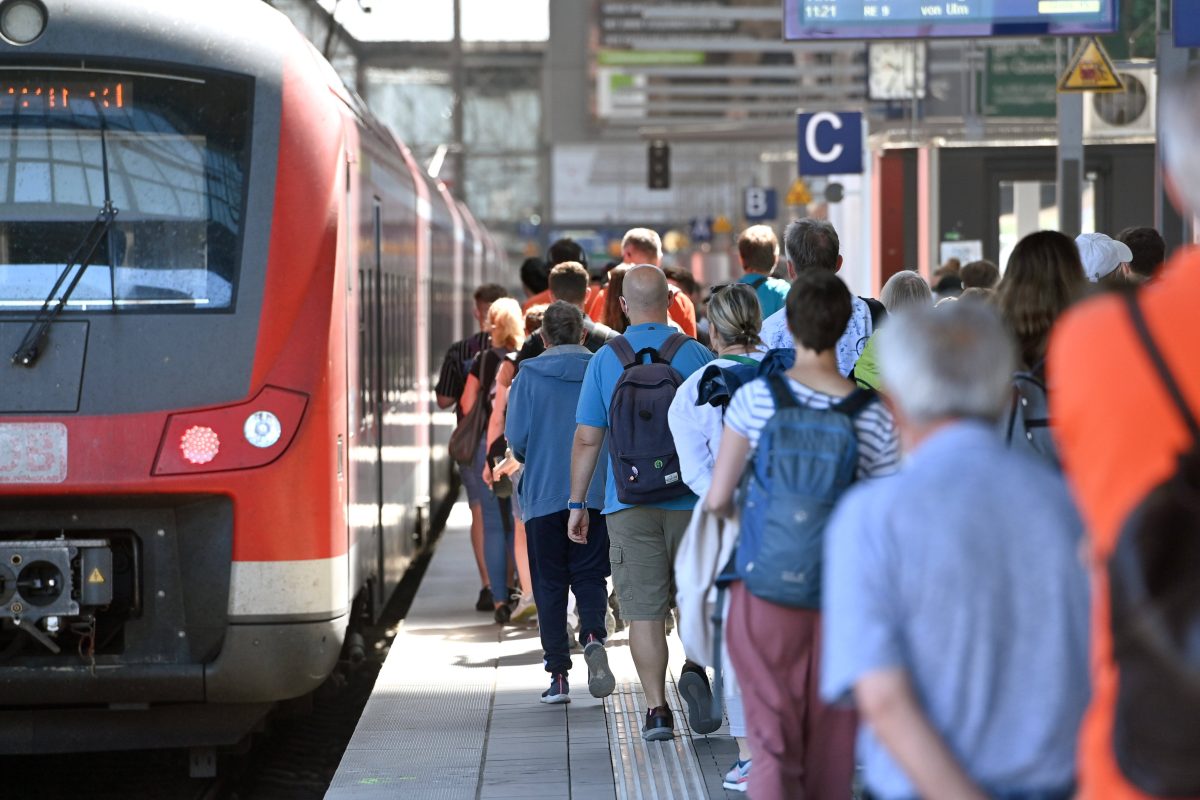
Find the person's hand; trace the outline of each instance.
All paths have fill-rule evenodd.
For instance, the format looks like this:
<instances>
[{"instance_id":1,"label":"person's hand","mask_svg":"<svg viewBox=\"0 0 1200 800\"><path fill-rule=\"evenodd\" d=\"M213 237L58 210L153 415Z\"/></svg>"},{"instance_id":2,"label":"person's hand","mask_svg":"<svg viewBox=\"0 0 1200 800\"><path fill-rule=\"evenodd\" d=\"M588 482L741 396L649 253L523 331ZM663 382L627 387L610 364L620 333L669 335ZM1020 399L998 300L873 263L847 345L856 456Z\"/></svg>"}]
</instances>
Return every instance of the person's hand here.
<instances>
[{"instance_id":1,"label":"person's hand","mask_svg":"<svg viewBox=\"0 0 1200 800\"><path fill-rule=\"evenodd\" d=\"M517 472L520 468L520 464L511 454L510 450L506 455L505 459L499 464L494 472L495 478L498 480L506 476L511 476Z\"/></svg>"},{"instance_id":2,"label":"person's hand","mask_svg":"<svg viewBox=\"0 0 1200 800\"><path fill-rule=\"evenodd\" d=\"M570 512L567 531L568 538L573 542L580 544L586 544L589 527L589 516L587 508L583 509L572 509Z\"/></svg>"},{"instance_id":3,"label":"person's hand","mask_svg":"<svg viewBox=\"0 0 1200 800\"><path fill-rule=\"evenodd\" d=\"M490 463L487 463L485 458L485 463L482 474L482 478L485 485L490 487L493 483L493 475Z\"/></svg>"}]
</instances>

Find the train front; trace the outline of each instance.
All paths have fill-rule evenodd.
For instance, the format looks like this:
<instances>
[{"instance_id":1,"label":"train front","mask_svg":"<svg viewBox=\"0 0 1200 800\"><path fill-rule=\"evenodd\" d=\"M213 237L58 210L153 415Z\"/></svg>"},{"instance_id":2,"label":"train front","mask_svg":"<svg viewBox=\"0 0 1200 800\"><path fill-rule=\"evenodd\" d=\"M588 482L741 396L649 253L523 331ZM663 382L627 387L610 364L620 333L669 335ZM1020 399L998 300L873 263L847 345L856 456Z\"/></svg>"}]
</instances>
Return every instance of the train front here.
<instances>
[{"instance_id":1,"label":"train front","mask_svg":"<svg viewBox=\"0 0 1200 800\"><path fill-rule=\"evenodd\" d=\"M283 17L259 2L161 3L6 0L0 6L0 421L0 752L212 744L232 741L273 701L302 694L317 686L337 660L349 608L345 495L345 285L339 244L346 201L342 127L318 67Z\"/></svg>"}]
</instances>

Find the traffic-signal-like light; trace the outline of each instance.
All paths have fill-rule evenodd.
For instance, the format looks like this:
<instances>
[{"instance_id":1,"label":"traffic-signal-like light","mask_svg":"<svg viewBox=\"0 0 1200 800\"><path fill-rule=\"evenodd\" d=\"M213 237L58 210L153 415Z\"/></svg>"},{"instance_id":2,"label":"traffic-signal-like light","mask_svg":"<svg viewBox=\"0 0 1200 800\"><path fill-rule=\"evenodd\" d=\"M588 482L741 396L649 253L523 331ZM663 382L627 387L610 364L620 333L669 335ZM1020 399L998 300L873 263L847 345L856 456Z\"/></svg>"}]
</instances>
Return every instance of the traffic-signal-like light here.
<instances>
[{"instance_id":1,"label":"traffic-signal-like light","mask_svg":"<svg viewBox=\"0 0 1200 800\"><path fill-rule=\"evenodd\" d=\"M648 151L648 187L652 190L670 188L670 148L667 142L662 140L655 140L650 143Z\"/></svg>"}]
</instances>

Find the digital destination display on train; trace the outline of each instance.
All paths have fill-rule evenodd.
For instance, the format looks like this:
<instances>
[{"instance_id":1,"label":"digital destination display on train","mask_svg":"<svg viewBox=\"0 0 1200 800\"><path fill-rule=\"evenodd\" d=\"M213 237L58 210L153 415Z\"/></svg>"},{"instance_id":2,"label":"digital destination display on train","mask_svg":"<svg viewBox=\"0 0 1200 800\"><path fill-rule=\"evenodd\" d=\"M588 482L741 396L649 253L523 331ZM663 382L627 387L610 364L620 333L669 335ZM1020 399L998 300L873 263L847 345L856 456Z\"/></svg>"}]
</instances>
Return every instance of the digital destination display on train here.
<instances>
[{"instance_id":1,"label":"digital destination display on train","mask_svg":"<svg viewBox=\"0 0 1200 800\"><path fill-rule=\"evenodd\" d=\"M132 87L130 81L64 81L51 79L43 80L9 80L0 75L0 114L13 114L27 111L31 113L85 113L128 110L132 103Z\"/></svg>"},{"instance_id":2,"label":"digital destination display on train","mask_svg":"<svg viewBox=\"0 0 1200 800\"><path fill-rule=\"evenodd\" d=\"M1101 34L1115 32L1117 24L1116 0L785 0L784 37L788 40L939 37L980 37L997 35L1038 36Z\"/></svg>"}]
</instances>

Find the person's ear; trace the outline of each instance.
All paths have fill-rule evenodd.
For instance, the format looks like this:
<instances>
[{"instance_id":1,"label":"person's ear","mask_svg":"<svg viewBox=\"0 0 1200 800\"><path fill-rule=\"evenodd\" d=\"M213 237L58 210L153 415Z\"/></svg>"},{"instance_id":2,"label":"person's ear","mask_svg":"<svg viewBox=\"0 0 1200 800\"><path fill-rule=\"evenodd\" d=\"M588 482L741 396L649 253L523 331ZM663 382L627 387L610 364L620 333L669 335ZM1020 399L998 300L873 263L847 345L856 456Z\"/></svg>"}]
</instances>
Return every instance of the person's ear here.
<instances>
[{"instance_id":1,"label":"person's ear","mask_svg":"<svg viewBox=\"0 0 1200 800\"><path fill-rule=\"evenodd\" d=\"M839 254L836 261L835 273L839 271L843 264L843 257Z\"/></svg>"},{"instance_id":2,"label":"person's ear","mask_svg":"<svg viewBox=\"0 0 1200 800\"><path fill-rule=\"evenodd\" d=\"M789 258L787 261L787 272L790 280L795 281L797 277L796 269L792 261Z\"/></svg>"}]
</instances>

